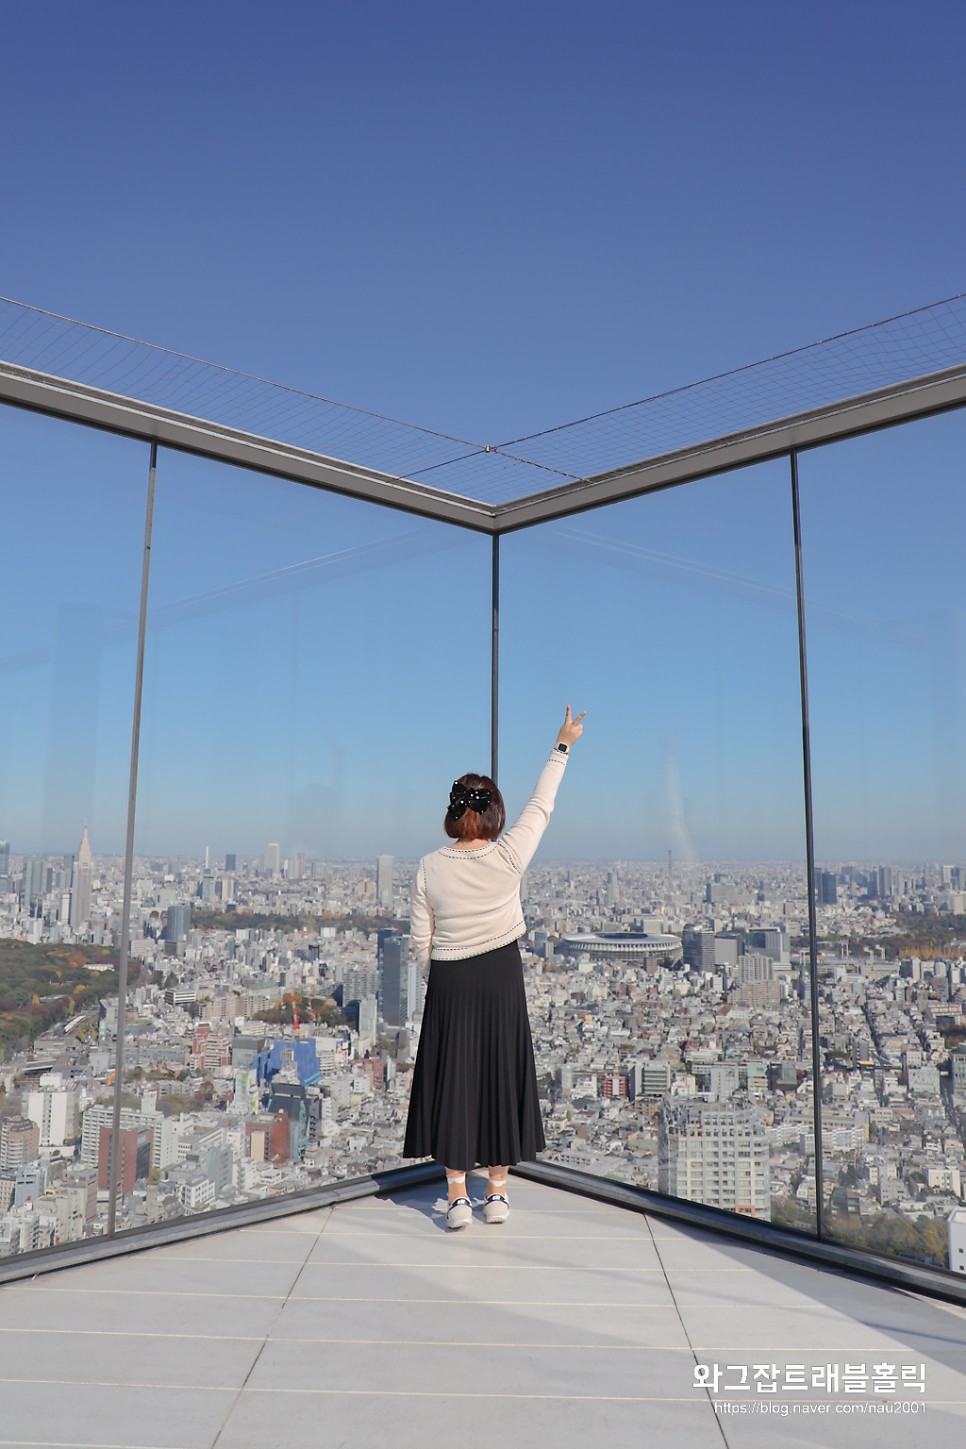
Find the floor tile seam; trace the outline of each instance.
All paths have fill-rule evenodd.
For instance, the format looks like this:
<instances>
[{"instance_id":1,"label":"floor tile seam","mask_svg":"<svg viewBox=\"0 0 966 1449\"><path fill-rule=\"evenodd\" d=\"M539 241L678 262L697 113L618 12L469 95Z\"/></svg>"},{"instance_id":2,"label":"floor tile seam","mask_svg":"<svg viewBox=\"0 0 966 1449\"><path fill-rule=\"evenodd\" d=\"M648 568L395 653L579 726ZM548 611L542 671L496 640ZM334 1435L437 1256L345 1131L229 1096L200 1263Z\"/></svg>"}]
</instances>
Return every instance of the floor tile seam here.
<instances>
[{"instance_id":1,"label":"floor tile seam","mask_svg":"<svg viewBox=\"0 0 966 1449\"><path fill-rule=\"evenodd\" d=\"M828 1348L824 1342L811 1347L777 1348L771 1343L741 1345L722 1348L720 1344L657 1345L646 1342L560 1342L537 1340L506 1340L460 1339L449 1337L442 1339L408 1338L359 1338L342 1335L336 1338L305 1334L279 1336L272 1339L272 1344L354 1345L359 1346L412 1348L436 1347L513 1349L511 1350L658 1353L681 1354L693 1350L703 1354L751 1356L769 1352L774 1357L796 1361L802 1358L824 1358L832 1354L867 1357L886 1352L886 1347L875 1344L845 1349ZM919 1350L915 1355L919 1362L956 1372L955 1367L937 1356Z\"/></svg>"},{"instance_id":2,"label":"floor tile seam","mask_svg":"<svg viewBox=\"0 0 966 1449\"><path fill-rule=\"evenodd\" d=\"M357 1294L347 1297L322 1297L312 1294L300 1294L296 1303L402 1303L409 1307L419 1304L431 1306L478 1308L645 1308L651 1313L673 1309L673 1303L613 1303L613 1301L582 1298L362 1298Z\"/></svg>"},{"instance_id":3,"label":"floor tile seam","mask_svg":"<svg viewBox=\"0 0 966 1449\"><path fill-rule=\"evenodd\" d=\"M333 1209L329 1207L324 1210L317 1233L307 1233L306 1254L278 1307L270 1323L266 1324L264 1332L240 1385L236 1385L234 1398L224 1412L219 1428L211 1441L211 1449L216 1449L217 1443L229 1424L230 1419L242 1400L242 1395L256 1369L274 1328L281 1316L286 1304L289 1303L307 1264L308 1258L332 1219Z\"/></svg>"},{"instance_id":4,"label":"floor tile seam","mask_svg":"<svg viewBox=\"0 0 966 1449\"><path fill-rule=\"evenodd\" d=\"M370 1261L359 1263L337 1263L323 1260L307 1263L306 1268L331 1270L335 1268L355 1272L376 1269L409 1269L450 1271L455 1269L461 1271L485 1270L490 1272L507 1271L516 1273L533 1272L550 1272L616 1274L622 1277L626 1274L661 1273L660 1267L623 1267L619 1269L600 1266L569 1264L526 1264L491 1262L480 1262L472 1263L456 1261L441 1263L423 1263L406 1260L395 1262Z\"/></svg>"},{"instance_id":5,"label":"floor tile seam","mask_svg":"<svg viewBox=\"0 0 966 1449\"><path fill-rule=\"evenodd\" d=\"M647 1239L637 1235L609 1234L548 1234L526 1233L516 1235L508 1231L503 1237L515 1242L539 1241L560 1242L592 1242L625 1243L629 1241L646 1243ZM398 1232L391 1229L371 1229L359 1231L345 1231L335 1230L326 1235L329 1240L352 1238L368 1238L388 1236L398 1239ZM420 1229L418 1235L433 1239L442 1233L442 1214L438 1223L434 1222L425 1229Z\"/></svg>"},{"instance_id":6,"label":"floor tile seam","mask_svg":"<svg viewBox=\"0 0 966 1449\"><path fill-rule=\"evenodd\" d=\"M679 1326L690 1349L693 1363L697 1366L698 1358L682 1311L664 1265L659 1246L655 1239L652 1221L647 1217L643 1218L655 1252L664 1272L664 1280L670 1295ZM705 1396L705 1403L712 1417L717 1432L726 1449L730 1449L730 1444L721 1416L717 1412L712 1394L706 1386L703 1391Z\"/></svg>"},{"instance_id":7,"label":"floor tile seam","mask_svg":"<svg viewBox=\"0 0 966 1449\"><path fill-rule=\"evenodd\" d=\"M237 1394L240 1390L238 1385L175 1383L164 1381L98 1380L87 1377L78 1379L30 1378L20 1375L15 1377L0 1376L0 1384L76 1388L150 1390L187 1392Z\"/></svg>"},{"instance_id":8,"label":"floor tile seam","mask_svg":"<svg viewBox=\"0 0 966 1449\"><path fill-rule=\"evenodd\" d=\"M267 1386L263 1387L247 1387L244 1392L248 1394L307 1397L394 1398L464 1399L475 1400L521 1400L608 1403L694 1403L698 1401L692 1396L652 1395L601 1395L570 1393L536 1393L520 1391L431 1389L424 1390L402 1389L353 1389L341 1387L311 1387L283 1388Z\"/></svg>"},{"instance_id":9,"label":"floor tile seam","mask_svg":"<svg viewBox=\"0 0 966 1449\"><path fill-rule=\"evenodd\" d=\"M451 1338L437 1339L405 1338L393 1339L354 1338L345 1336L330 1338L298 1335L273 1338L272 1344L348 1345L374 1347L427 1348L494 1349L498 1350L606 1352L659 1353L677 1353L690 1351L685 1347L656 1346L646 1343L561 1343L549 1341L514 1341L503 1339L491 1341L478 1339L464 1340Z\"/></svg>"},{"instance_id":10,"label":"floor tile seam","mask_svg":"<svg viewBox=\"0 0 966 1449\"><path fill-rule=\"evenodd\" d=\"M0 1439L0 1449L28 1449L161 1449L161 1446L150 1446L113 1442L109 1444L87 1441L55 1441L48 1439L41 1441L18 1438L16 1439ZM162 1449L179 1449L179 1446L165 1445ZM188 1449L187 1445L182 1449Z\"/></svg>"},{"instance_id":11,"label":"floor tile seam","mask_svg":"<svg viewBox=\"0 0 966 1449\"><path fill-rule=\"evenodd\" d=\"M594 1217L602 1222L621 1222L605 1211L599 1211L585 1207L528 1207L520 1201L520 1194L514 1192L513 1201L522 1213L529 1213L536 1217ZM390 1217L391 1213L378 1213L373 1207L363 1213L355 1213L356 1222L361 1222L368 1217ZM446 1206L446 1194L441 1194L425 1205L431 1210L439 1203ZM399 1213L403 1211L418 1211L423 1215L426 1208L408 1208L401 1206L394 1209ZM471 1201L483 1202L485 1194L467 1194ZM346 1213L342 1215L347 1219L353 1214Z\"/></svg>"},{"instance_id":12,"label":"floor tile seam","mask_svg":"<svg viewBox=\"0 0 966 1449\"><path fill-rule=\"evenodd\" d=\"M705 1356L748 1358L764 1354L770 1354L769 1362L782 1360L794 1364L804 1359L826 1360L832 1355L849 1358L872 1357L888 1353L887 1347L874 1345L840 1348L821 1343L810 1347L777 1348L770 1343L722 1348L720 1344L673 1345L648 1343L560 1343L524 1340L520 1341L470 1339L370 1338L341 1337L336 1339L300 1335L295 1336L280 1335L269 1340L274 1345L310 1344L331 1346L345 1344L369 1347L403 1348L450 1347L473 1350L483 1348L537 1351L678 1354L696 1352ZM916 1360L943 1371L961 1372L957 1367L934 1355L917 1351Z\"/></svg>"},{"instance_id":13,"label":"floor tile seam","mask_svg":"<svg viewBox=\"0 0 966 1449\"><path fill-rule=\"evenodd\" d=\"M678 1353L688 1351L684 1346L653 1345L646 1343L597 1343L538 1341L527 1340L517 1341L502 1339L490 1341L481 1339L357 1338L341 1335L335 1338L310 1335L277 1335L269 1339L271 1346L305 1344L333 1346L343 1345L410 1348L447 1347L471 1349L486 1348L515 1350L554 1351L660 1353ZM167 1341L198 1340L199 1335L128 1333L113 1331L109 1334L94 1330L52 1329L27 1329L20 1332L36 1334L58 1334L75 1338L79 1336L96 1337L106 1336ZM242 1338L210 1335L206 1341L232 1343L262 1342L259 1338ZM753 1353L764 1350L750 1348L727 1351ZM824 1349L797 1351L811 1354L822 1353ZM32 1382L19 1376L16 1382Z\"/></svg>"},{"instance_id":14,"label":"floor tile seam","mask_svg":"<svg viewBox=\"0 0 966 1449\"><path fill-rule=\"evenodd\" d=\"M481 1250L483 1256L477 1261L464 1261L471 1250L466 1246L469 1240L465 1238L459 1247L440 1247L440 1252L453 1255L433 1261L415 1261L411 1258L385 1259L370 1256L349 1260L342 1256L327 1258L312 1258L307 1266L313 1269L326 1269L365 1270L379 1268L404 1268L408 1267L445 1268L453 1266L507 1268L523 1271L549 1271L562 1270L631 1273L661 1272L659 1265L574 1264L568 1261L556 1263L522 1263L515 1261L500 1261L509 1250L506 1242ZM218 1261L244 1266L260 1260L222 1259ZM706 1270L678 1270L696 1275ZM719 1270L723 1274L731 1275L732 1270ZM744 1270L734 1270L738 1274Z\"/></svg>"},{"instance_id":15,"label":"floor tile seam","mask_svg":"<svg viewBox=\"0 0 966 1449\"><path fill-rule=\"evenodd\" d=\"M76 1294L104 1297L117 1296L143 1298L168 1298L215 1299L229 1301L284 1301L288 1294L225 1293L147 1288L124 1288L118 1287L100 1288L87 1286L79 1287L66 1287L35 1284L8 1284L6 1291L29 1293L33 1296L55 1297Z\"/></svg>"},{"instance_id":16,"label":"floor tile seam","mask_svg":"<svg viewBox=\"0 0 966 1449\"><path fill-rule=\"evenodd\" d=\"M221 1423L211 1443L211 1449L216 1449L236 1409L241 1402L250 1380L271 1338L273 1332L286 1305L290 1301L304 1271L313 1247L309 1244L306 1249L305 1257L273 1319L265 1328L261 1342L249 1366L241 1385L238 1389L233 1403L228 1406ZM334 1208L330 1206L325 1211L315 1236L316 1245L325 1232L334 1214Z\"/></svg>"},{"instance_id":17,"label":"floor tile seam","mask_svg":"<svg viewBox=\"0 0 966 1449\"><path fill-rule=\"evenodd\" d=\"M140 1330L100 1329L51 1327L47 1328L0 1324L0 1333L44 1335L61 1335L71 1337L112 1337L160 1340L184 1340L210 1342L262 1342L263 1335L245 1335L186 1333L165 1333Z\"/></svg>"},{"instance_id":18,"label":"floor tile seam","mask_svg":"<svg viewBox=\"0 0 966 1449\"><path fill-rule=\"evenodd\" d=\"M611 1218L610 1212L606 1209L527 1207L521 1207L521 1211L548 1217L584 1216L605 1219ZM388 1215L388 1207L370 1208L355 1213L356 1217ZM445 1194L440 1194L430 1206L437 1202L446 1203ZM520 1203L522 1198L521 1194L513 1193L514 1203ZM392 1205L397 1212L408 1205ZM478 1195L478 1200L483 1201L485 1194L481 1191ZM408 1211L419 1211L409 1205ZM346 1217L351 1215L346 1213Z\"/></svg>"},{"instance_id":19,"label":"floor tile seam","mask_svg":"<svg viewBox=\"0 0 966 1449\"><path fill-rule=\"evenodd\" d=\"M304 1259L294 1258L236 1257L228 1255L208 1256L176 1252L172 1252L164 1261L166 1265L172 1263L199 1263L249 1266L253 1265L279 1267L293 1266L297 1267L302 1265Z\"/></svg>"},{"instance_id":20,"label":"floor tile seam","mask_svg":"<svg viewBox=\"0 0 966 1449\"><path fill-rule=\"evenodd\" d=\"M415 1263L410 1259L387 1260L370 1257L351 1262L339 1257L329 1259L312 1256L304 1265L313 1268L327 1268L364 1269L381 1267L412 1266L450 1266L450 1261L434 1263ZM493 1265L532 1270L552 1270L642 1272L664 1272L660 1264L648 1265L622 1265L611 1269L608 1265L576 1264L562 1262L521 1264L511 1263ZM245 1258L180 1256L174 1261L181 1263L197 1262L242 1266L258 1265L267 1267L266 1260L259 1258ZM503 1237L499 1243L489 1240L492 1245L483 1250L491 1258L507 1250L512 1240ZM709 1272L732 1274L751 1272L745 1269L711 1269L696 1268L671 1270L684 1273L698 1273ZM452 1239L440 1240L441 1251L462 1255L467 1250L465 1245L473 1239L462 1237L461 1247L443 1248L443 1242L449 1243ZM302 1266L303 1260L290 1259L274 1260L268 1261L272 1267ZM482 1246L482 1239L472 1244L476 1249ZM513 1247L521 1241L512 1239ZM465 1266L485 1266L482 1264L468 1264Z\"/></svg>"}]
</instances>

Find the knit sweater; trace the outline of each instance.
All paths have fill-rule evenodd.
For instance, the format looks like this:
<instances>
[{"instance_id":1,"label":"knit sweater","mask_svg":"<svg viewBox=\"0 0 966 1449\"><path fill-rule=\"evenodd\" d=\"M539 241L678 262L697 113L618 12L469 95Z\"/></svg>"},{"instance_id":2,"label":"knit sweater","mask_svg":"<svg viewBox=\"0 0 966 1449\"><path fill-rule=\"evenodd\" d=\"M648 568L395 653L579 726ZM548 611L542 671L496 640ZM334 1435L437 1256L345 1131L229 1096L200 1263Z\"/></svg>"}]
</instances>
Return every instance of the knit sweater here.
<instances>
[{"instance_id":1,"label":"knit sweater","mask_svg":"<svg viewBox=\"0 0 966 1449\"><path fill-rule=\"evenodd\" d=\"M554 749L539 777L531 797L515 824L495 840L473 849L444 847L420 859L414 881L411 900L410 943L424 978L428 978L430 960L454 960L479 955L516 941L526 930L520 895L521 877L534 854L552 814L555 798L569 755Z\"/></svg>"}]
</instances>

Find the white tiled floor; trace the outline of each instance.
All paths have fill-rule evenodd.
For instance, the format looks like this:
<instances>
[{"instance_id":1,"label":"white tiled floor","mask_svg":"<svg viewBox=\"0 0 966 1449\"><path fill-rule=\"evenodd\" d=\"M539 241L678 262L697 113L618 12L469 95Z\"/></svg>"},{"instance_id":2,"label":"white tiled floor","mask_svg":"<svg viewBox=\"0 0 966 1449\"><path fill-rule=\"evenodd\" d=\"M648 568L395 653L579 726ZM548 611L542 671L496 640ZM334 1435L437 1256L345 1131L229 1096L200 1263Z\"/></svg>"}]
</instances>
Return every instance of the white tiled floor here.
<instances>
[{"instance_id":1,"label":"white tiled floor","mask_svg":"<svg viewBox=\"0 0 966 1449\"><path fill-rule=\"evenodd\" d=\"M551 1435L559 1449L640 1449L668 1445L694 1449L857 1446L874 1437L877 1449L947 1449L966 1433L966 1312L514 1177L508 1224L446 1233L436 1185L343 1205L43 1276L0 1289L0 1449L255 1449L291 1443L322 1449L350 1444L361 1449L535 1449ZM926 1365L926 1393L912 1398L919 1412L901 1411L901 1395L745 1394L722 1385L715 1397L693 1386L695 1364L760 1366L881 1363Z\"/></svg>"}]
</instances>

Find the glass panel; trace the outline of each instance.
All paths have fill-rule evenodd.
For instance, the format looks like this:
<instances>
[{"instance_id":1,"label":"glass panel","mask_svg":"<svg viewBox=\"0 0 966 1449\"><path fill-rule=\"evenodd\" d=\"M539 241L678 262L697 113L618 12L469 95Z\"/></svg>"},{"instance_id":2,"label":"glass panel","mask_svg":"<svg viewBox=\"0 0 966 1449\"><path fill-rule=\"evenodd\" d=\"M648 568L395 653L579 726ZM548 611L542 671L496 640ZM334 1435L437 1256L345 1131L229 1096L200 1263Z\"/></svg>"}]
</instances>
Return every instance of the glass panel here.
<instances>
[{"instance_id":1,"label":"glass panel","mask_svg":"<svg viewBox=\"0 0 966 1449\"><path fill-rule=\"evenodd\" d=\"M6 603L0 652L0 1258L104 1232L107 1213L107 1151L87 1127L98 1112L111 1112L125 829L148 459L147 446L7 407L0 407L0 570Z\"/></svg>"},{"instance_id":2,"label":"glass panel","mask_svg":"<svg viewBox=\"0 0 966 1449\"><path fill-rule=\"evenodd\" d=\"M816 841L822 1041L827 1066L823 1128L829 1225L836 1237L853 1244L965 1272L966 1220L961 1206L966 1114L966 759L966 594L963 583L962 542L966 517L962 486L966 415L958 412L802 454L800 466Z\"/></svg>"},{"instance_id":3,"label":"glass panel","mask_svg":"<svg viewBox=\"0 0 966 1449\"><path fill-rule=\"evenodd\" d=\"M783 460L603 509L506 538L501 563L501 767L505 794L522 803L551 743L566 702L587 712L585 735L575 746L548 834L527 876L528 985L549 1160L796 1228L814 1230L814 1173L808 996L800 703L789 468Z\"/></svg>"},{"instance_id":4,"label":"glass panel","mask_svg":"<svg viewBox=\"0 0 966 1449\"><path fill-rule=\"evenodd\" d=\"M461 530L245 471L162 451L158 466L143 708L136 852L136 951L151 968L151 983L135 1004L126 1056L125 1103L130 1162L121 1227L398 1167L424 983L408 959L409 889L414 859L443 842L441 823L452 778L489 754L490 540ZM137 1157L150 1152L147 1181Z\"/></svg>"}]
</instances>

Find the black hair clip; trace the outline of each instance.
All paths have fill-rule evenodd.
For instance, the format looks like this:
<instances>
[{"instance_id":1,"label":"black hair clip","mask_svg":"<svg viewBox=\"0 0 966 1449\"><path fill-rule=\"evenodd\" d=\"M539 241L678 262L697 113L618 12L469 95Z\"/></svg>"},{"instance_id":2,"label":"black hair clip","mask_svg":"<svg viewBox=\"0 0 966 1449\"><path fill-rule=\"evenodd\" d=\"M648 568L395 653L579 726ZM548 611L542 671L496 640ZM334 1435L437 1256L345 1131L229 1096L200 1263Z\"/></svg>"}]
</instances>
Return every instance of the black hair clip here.
<instances>
[{"instance_id":1,"label":"black hair clip","mask_svg":"<svg viewBox=\"0 0 966 1449\"><path fill-rule=\"evenodd\" d=\"M492 798L492 793L488 788L466 787L457 780L451 788L447 818L455 822L461 818L467 808L481 814L488 809Z\"/></svg>"}]
</instances>

